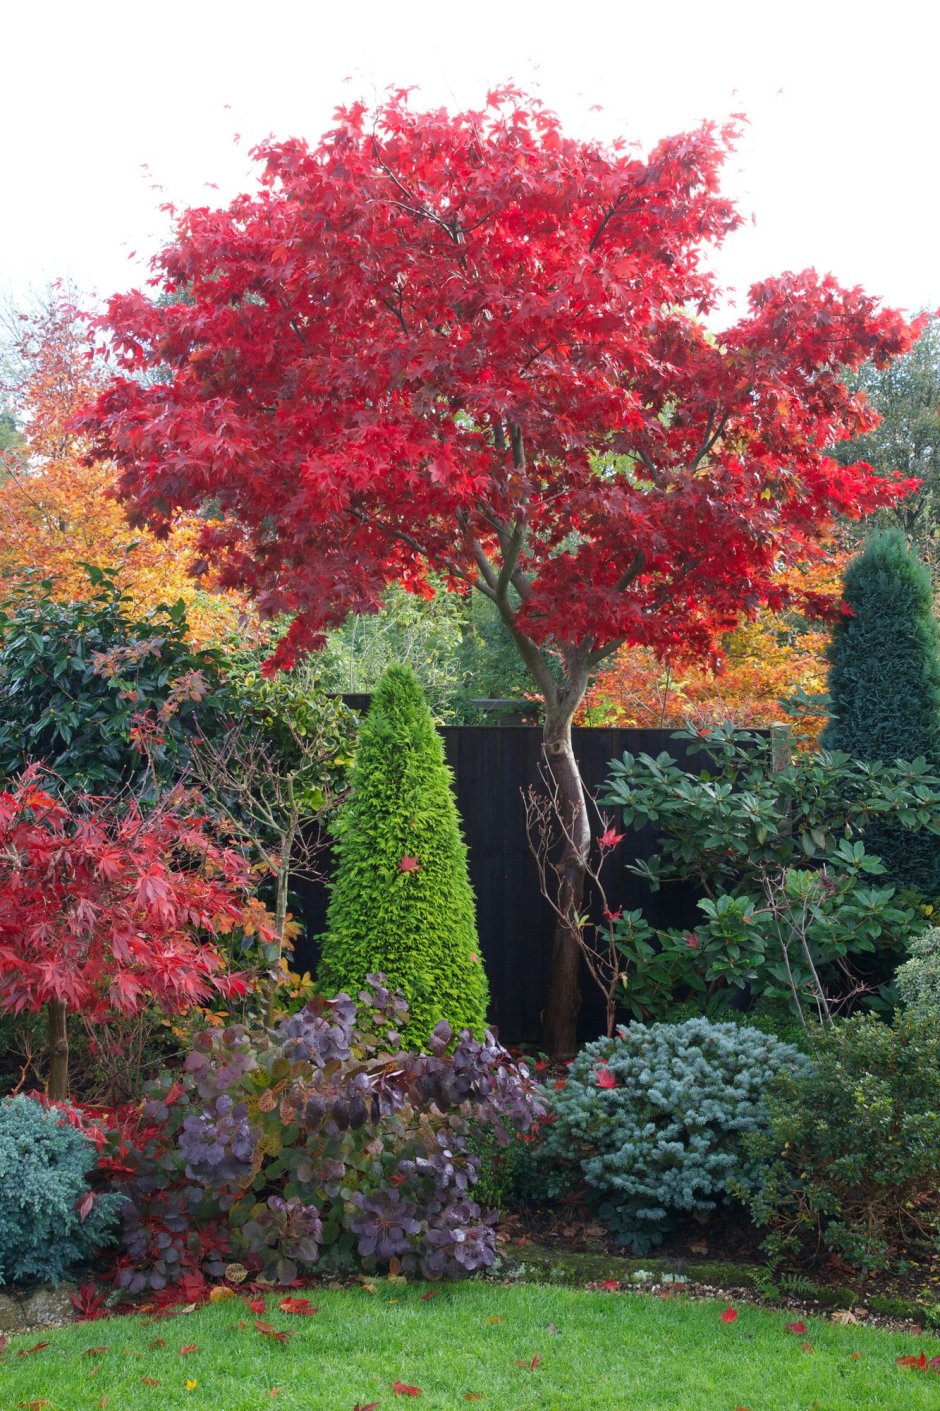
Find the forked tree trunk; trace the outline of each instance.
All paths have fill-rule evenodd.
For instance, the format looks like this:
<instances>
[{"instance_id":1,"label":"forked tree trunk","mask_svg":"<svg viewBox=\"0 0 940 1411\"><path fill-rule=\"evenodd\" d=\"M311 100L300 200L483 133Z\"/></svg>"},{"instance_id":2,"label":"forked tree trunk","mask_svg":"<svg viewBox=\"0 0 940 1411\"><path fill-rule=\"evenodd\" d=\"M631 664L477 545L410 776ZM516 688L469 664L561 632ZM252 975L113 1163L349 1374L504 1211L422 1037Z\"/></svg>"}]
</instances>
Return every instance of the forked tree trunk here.
<instances>
[{"instance_id":1,"label":"forked tree trunk","mask_svg":"<svg viewBox=\"0 0 940 1411\"><path fill-rule=\"evenodd\" d=\"M48 1097L55 1100L67 1100L69 1095L69 1050L67 1030L67 1012L65 1004L57 1001L48 1001L47 1006L47 1027L49 1067L48 1074Z\"/></svg>"},{"instance_id":2,"label":"forked tree trunk","mask_svg":"<svg viewBox=\"0 0 940 1411\"><path fill-rule=\"evenodd\" d=\"M572 749L571 734L572 719L584 693L585 686L574 680L557 703L547 703L543 733L543 751L557 788L561 821L567 837L559 863L559 892L557 903L562 915L556 921L552 952L548 994L542 1016L542 1036L546 1048L553 1058L565 1061L577 1052L577 1025L581 1002L579 976L581 952L577 924L583 909L587 861L591 839L590 823L581 775Z\"/></svg>"}]
</instances>

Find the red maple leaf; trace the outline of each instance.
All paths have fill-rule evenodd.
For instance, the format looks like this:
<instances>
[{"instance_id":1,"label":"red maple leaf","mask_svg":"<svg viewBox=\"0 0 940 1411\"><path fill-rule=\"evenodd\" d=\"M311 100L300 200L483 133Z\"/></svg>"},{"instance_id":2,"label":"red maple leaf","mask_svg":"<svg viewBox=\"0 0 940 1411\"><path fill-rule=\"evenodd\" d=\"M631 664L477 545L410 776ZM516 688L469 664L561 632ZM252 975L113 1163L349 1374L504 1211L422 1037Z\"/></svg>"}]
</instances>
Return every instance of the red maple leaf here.
<instances>
[{"instance_id":1,"label":"red maple leaf","mask_svg":"<svg viewBox=\"0 0 940 1411\"><path fill-rule=\"evenodd\" d=\"M422 1394L422 1389L416 1386L406 1384L397 1379L393 1386L393 1390L396 1395L416 1397Z\"/></svg>"},{"instance_id":2,"label":"red maple leaf","mask_svg":"<svg viewBox=\"0 0 940 1411\"><path fill-rule=\"evenodd\" d=\"M721 1315L722 1322L725 1324L730 1324L734 1322L738 1316L736 1311L733 1307L729 1306Z\"/></svg>"},{"instance_id":3,"label":"red maple leaf","mask_svg":"<svg viewBox=\"0 0 940 1411\"><path fill-rule=\"evenodd\" d=\"M541 1364L541 1358L536 1355L527 1364L526 1362L517 1360L516 1365L531 1371L536 1370Z\"/></svg>"},{"instance_id":4,"label":"red maple leaf","mask_svg":"<svg viewBox=\"0 0 940 1411\"><path fill-rule=\"evenodd\" d=\"M614 847L625 837L624 833L617 833L613 827L609 827L598 837L598 843L601 848L606 849Z\"/></svg>"},{"instance_id":5,"label":"red maple leaf","mask_svg":"<svg viewBox=\"0 0 940 1411\"><path fill-rule=\"evenodd\" d=\"M798 1335L802 1335L806 1333L807 1329L802 1319L798 1321L786 1324L786 1331L791 1334Z\"/></svg>"},{"instance_id":6,"label":"red maple leaf","mask_svg":"<svg viewBox=\"0 0 940 1411\"><path fill-rule=\"evenodd\" d=\"M615 1089L618 1085L617 1080L614 1074L611 1073L606 1063L598 1065L595 1069L595 1073L598 1087L605 1089Z\"/></svg>"},{"instance_id":7,"label":"red maple leaf","mask_svg":"<svg viewBox=\"0 0 940 1411\"><path fill-rule=\"evenodd\" d=\"M928 1362L925 1352L922 1350L919 1356L908 1355L896 1358L897 1365L903 1367L926 1371L928 1366Z\"/></svg>"},{"instance_id":8,"label":"red maple leaf","mask_svg":"<svg viewBox=\"0 0 940 1411\"><path fill-rule=\"evenodd\" d=\"M614 1279L603 1280L600 1286L604 1291L611 1292L619 1291L620 1287L619 1281Z\"/></svg>"},{"instance_id":9,"label":"red maple leaf","mask_svg":"<svg viewBox=\"0 0 940 1411\"><path fill-rule=\"evenodd\" d=\"M307 1316L311 1316L319 1312L319 1308L313 1305L308 1299L300 1297L287 1297L279 1301L278 1306L281 1311L288 1314Z\"/></svg>"},{"instance_id":10,"label":"red maple leaf","mask_svg":"<svg viewBox=\"0 0 940 1411\"><path fill-rule=\"evenodd\" d=\"M439 1294L441 1290L429 1290L420 1296L420 1301L426 1302Z\"/></svg>"},{"instance_id":11,"label":"red maple leaf","mask_svg":"<svg viewBox=\"0 0 940 1411\"><path fill-rule=\"evenodd\" d=\"M419 870L419 859L415 856L404 854L399 864L399 870L404 873L410 873Z\"/></svg>"},{"instance_id":12,"label":"red maple leaf","mask_svg":"<svg viewBox=\"0 0 940 1411\"><path fill-rule=\"evenodd\" d=\"M287 1342L292 1335L292 1332L285 1330L277 1330L270 1324L257 1318L254 1325L257 1330L265 1336L274 1340L281 1342Z\"/></svg>"},{"instance_id":13,"label":"red maple leaf","mask_svg":"<svg viewBox=\"0 0 940 1411\"><path fill-rule=\"evenodd\" d=\"M179 1348L179 1355L186 1356L194 1352L199 1351L198 1345L192 1344L188 1345L184 1345Z\"/></svg>"}]
</instances>

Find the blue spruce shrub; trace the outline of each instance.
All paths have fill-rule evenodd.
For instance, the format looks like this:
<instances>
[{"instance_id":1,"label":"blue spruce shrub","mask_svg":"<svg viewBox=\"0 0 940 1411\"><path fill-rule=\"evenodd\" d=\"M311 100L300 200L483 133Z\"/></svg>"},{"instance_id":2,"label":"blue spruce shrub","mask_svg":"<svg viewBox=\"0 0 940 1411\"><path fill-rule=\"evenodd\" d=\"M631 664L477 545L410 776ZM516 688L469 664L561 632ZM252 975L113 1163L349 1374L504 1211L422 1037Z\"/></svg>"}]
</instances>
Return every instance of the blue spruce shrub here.
<instances>
[{"instance_id":1,"label":"blue spruce shrub","mask_svg":"<svg viewBox=\"0 0 940 1411\"><path fill-rule=\"evenodd\" d=\"M0 1285L29 1278L58 1283L75 1265L88 1259L95 1249L111 1243L123 1197L117 1194L99 1194L83 1222L79 1208L89 1189L89 1176L98 1161L94 1143L66 1120L62 1112L20 1094L0 1101Z\"/></svg>"},{"instance_id":2,"label":"blue spruce shrub","mask_svg":"<svg viewBox=\"0 0 940 1411\"><path fill-rule=\"evenodd\" d=\"M743 1135L766 1127L765 1087L781 1069L801 1070L809 1061L800 1051L768 1034L746 1027L694 1018L681 1023L632 1024L618 1029L616 1038L603 1038L585 1046L570 1067L566 1087L553 1095L556 1118L548 1129L545 1152L555 1182L576 1164L601 1203L599 1213L621 1242L640 1253L659 1243L681 1213L713 1210L732 1182L738 1190L753 1187L757 1166L743 1150Z\"/></svg>"}]
</instances>

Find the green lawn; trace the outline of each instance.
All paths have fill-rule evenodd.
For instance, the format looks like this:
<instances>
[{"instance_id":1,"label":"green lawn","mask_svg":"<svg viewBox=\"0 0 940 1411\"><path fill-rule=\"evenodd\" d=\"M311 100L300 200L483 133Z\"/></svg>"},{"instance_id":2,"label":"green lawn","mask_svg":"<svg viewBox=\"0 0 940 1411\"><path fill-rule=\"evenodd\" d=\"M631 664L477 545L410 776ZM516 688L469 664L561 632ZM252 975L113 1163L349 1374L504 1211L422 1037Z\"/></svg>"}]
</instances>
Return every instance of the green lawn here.
<instances>
[{"instance_id":1,"label":"green lawn","mask_svg":"<svg viewBox=\"0 0 940 1411\"><path fill-rule=\"evenodd\" d=\"M477 1404L482 1411L737 1411L913 1411L940 1406L940 1376L897 1367L896 1357L926 1350L928 1359L940 1352L940 1341L809 1320L805 1336L786 1333L787 1315L741 1305L735 1322L723 1323L721 1304L530 1285L507 1287L477 1283L433 1287L425 1285L377 1282L372 1293L362 1289L307 1292L320 1311L314 1317L291 1316L278 1310L279 1295L266 1297L267 1324L294 1333L285 1344L255 1330L255 1315L236 1299L168 1319L126 1318L87 1323L12 1341L0 1367L0 1404L5 1411L25 1405L50 1411L174 1411L344 1411L377 1402L382 1411L414 1405L426 1411L458 1411ZM395 1380L421 1390L420 1397L394 1391ZM27 1355L18 1354L41 1340L49 1345Z\"/></svg>"}]
</instances>

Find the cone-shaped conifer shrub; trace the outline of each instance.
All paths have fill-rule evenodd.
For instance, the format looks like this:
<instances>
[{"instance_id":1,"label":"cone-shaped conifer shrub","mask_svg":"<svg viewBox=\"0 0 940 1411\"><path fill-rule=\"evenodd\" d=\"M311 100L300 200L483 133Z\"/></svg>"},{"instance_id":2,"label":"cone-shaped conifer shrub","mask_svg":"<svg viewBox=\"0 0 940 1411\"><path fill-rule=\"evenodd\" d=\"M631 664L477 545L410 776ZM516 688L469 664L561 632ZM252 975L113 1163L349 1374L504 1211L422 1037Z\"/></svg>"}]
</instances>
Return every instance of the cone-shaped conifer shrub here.
<instances>
[{"instance_id":1,"label":"cone-shaped conifer shrub","mask_svg":"<svg viewBox=\"0 0 940 1411\"><path fill-rule=\"evenodd\" d=\"M868 540L864 552L850 563L844 580L844 598L851 612L835 626L829 652L829 687L832 715L821 737L823 746L869 762L924 758L933 774L940 771L940 661L929 574L897 529L877 533ZM932 897L940 894L940 840L927 832L913 832L895 821L878 821L866 831L866 845L881 856L895 885L913 887Z\"/></svg>"},{"instance_id":2,"label":"cone-shaped conifer shrub","mask_svg":"<svg viewBox=\"0 0 940 1411\"><path fill-rule=\"evenodd\" d=\"M332 888L319 974L323 991L357 993L370 973L383 972L408 1001L411 1017L406 1033L409 1044L422 1047L438 1021L445 1018L458 1033L466 1027L479 1037L485 1026L488 991L477 939L474 898L468 877L466 852L443 747L418 683L410 669L396 665L381 679L361 729L349 798L337 818L337 869Z\"/></svg>"}]
</instances>

